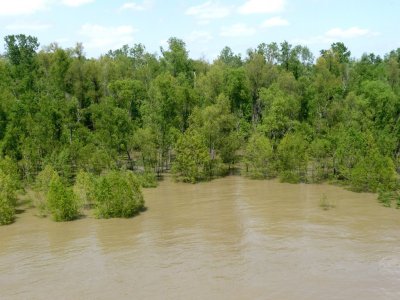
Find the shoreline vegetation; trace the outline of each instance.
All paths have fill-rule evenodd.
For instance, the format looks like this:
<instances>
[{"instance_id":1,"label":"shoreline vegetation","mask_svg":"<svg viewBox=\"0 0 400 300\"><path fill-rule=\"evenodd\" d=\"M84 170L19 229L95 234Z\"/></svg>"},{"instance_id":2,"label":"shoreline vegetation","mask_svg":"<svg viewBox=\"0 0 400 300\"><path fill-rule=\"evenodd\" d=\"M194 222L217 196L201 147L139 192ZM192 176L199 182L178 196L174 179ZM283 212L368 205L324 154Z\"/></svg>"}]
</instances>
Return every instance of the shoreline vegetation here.
<instances>
[{"instance_id":1,"label":"shoreline vegetation","mask_svg":"<svg viewBox=\"0 0 400 300\"><path fill-rule=\"evenodd\" d=\"M344 186L354 191L378 193L378 200L385 206L400 207L400 48L381 57L369 52L356 59L342 42L334 43L315 58L307 47L286 42L263 44L250 48L244 58L226 46L214 62L191 59L183 41L177 38L169 38L167 48L161 48L160 54L148 53L143 45L125 46L96 58L86 58L82 44L66 50L53 43L40 49L37 38L21 34L5 36L5 51L0 58L0 225L13 223L21 201L17 198L30 199L42 216L48 216L57 221L75 220L90 208L96 218L132 217L146 209L141 188L155 187L162 174L171 173L177 181L195 183L235 173L254 179L277 179L291 183L314 183L327 182ZM319 205L324 211L335 207L323 194Z\"/></svg>"}]
</instances>

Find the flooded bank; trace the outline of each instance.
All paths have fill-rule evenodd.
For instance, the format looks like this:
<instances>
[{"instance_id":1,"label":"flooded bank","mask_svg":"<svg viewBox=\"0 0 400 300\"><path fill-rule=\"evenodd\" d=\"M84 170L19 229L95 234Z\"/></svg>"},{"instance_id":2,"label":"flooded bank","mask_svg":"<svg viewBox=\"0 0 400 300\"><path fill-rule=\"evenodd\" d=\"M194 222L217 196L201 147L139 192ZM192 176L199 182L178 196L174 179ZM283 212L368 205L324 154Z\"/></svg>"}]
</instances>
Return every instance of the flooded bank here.
<instances>
[{"instance_id":1,"label":"flooded bank","mask_svg":"<svg viewBox=\"0 0 400 300\"><path fill-rule=\"evenodd\" d=\"M86 218L66 223L57 223L36 217L31 209L19 215L15 224L0 227L0 299L251 299L400 299L400 211L382 207L376 200L376 195L355 193L330 185L283 184L276 181L255 181L233 176L195 185L175 183L166 178L157 189L144 190L147 211L135 218L102 220ZM333 205L331 209L323 210L320 206L322 196Z\"/></svg>"}]
</instances>

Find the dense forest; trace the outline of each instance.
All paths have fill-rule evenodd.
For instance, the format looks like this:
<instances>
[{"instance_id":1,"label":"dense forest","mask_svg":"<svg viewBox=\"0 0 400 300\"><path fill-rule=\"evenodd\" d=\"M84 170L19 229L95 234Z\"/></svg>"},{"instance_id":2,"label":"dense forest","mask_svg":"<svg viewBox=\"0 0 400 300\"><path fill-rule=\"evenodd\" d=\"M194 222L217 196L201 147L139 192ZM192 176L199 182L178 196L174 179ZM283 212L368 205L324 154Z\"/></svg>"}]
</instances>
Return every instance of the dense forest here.
<instances>
[{"instance_id":1,"label":"dense forest","mask_svg":"<svg viewBox=\"0 0 400 300\"><path fill-rule=\"evenodd\" d=\"M147 52L143 45L125 46L95 59L86 57L81 43L70 49L62 49L56 43L40 49L37 38L24 35L13 35L5 37L5 52L0 59L0 224L13 223L20 194L27 194L42 215L50 215L57 221L76 219L84 209L92 208L96 217L102 218L134 216L145 208L141 188L156 185L156 179L166 172L171 172L176 180L193 183L235 173L256 179L275 178L292 183L302 182L311 183L326 181L344 185L356 191L380 192L379 199L389 207L394 200L399 207L400 139L400 48L381 57L370 53L356 60L342 42L334 43L316 58L307 47L291 45L287 42L263 44L248 50L244 58L226 46L214 62L191 59L183 41L170 37L167 49L161 48L160 55Z\"/></svg>"}]
</instances>

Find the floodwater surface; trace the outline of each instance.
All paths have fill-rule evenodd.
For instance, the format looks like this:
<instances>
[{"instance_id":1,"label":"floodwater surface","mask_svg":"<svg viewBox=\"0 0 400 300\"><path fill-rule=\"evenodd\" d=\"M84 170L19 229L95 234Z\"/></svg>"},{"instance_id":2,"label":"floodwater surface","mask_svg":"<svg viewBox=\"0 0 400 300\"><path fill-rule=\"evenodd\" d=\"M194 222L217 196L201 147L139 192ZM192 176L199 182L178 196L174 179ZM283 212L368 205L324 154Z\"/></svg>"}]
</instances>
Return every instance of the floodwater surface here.
<instances>
[{"instance_id":1,"label":"floodwater surface","mask_svg":"<svg viewBox=\"0 0 400 300\"><path fill-rule=\"evenodd\" d=\"M0 299L308 299L400 299L400 211L382 207L376 200L376 195L352 193L338 187L326 185L284 184L274 181L255 181L233 176L195 185L176 183L167 178L158 188L144 190L147 211L131 219L96 220L90 217L67 223L59 223L36 217L33 209L19 214L15 224L0 227ZM333 208L324 211L319 205L323 196Z\"/></svg>"}]
</instances>

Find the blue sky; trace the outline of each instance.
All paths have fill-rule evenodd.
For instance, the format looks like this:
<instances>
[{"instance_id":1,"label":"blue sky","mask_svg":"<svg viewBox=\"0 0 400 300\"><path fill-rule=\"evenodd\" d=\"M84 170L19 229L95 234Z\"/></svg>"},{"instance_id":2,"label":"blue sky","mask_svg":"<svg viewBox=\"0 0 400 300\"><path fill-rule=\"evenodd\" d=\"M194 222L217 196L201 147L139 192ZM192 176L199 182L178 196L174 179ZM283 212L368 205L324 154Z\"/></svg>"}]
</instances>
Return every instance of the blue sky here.
<instances>
[{"instance_id":1,"label":"blue sky","mask_svg":"<svg viewBox=\"0 0 400 300\"><path fill-rule=\"evenodd\" d=\"M317 56L319 50L328 48L332 42L341 41L351 50L353 57L358 57L365 52L373 52L381 55L400 47L400 19L397 15L400 11L400 1L394 0L236 0L163 1L159 0L117 0L113 1L97 0L0 0L0 39L9 34L23 33L37 36L42 46L55 42L64 47L73 47L76 42L82 42L87 56L96 57L110 49L115 49L127 44L143 43L149 52L159 52L160 45L165 47L168 38L174 36L185 40L191 58L204 58L210 61L216 57L224 46L230 46L234 52L245 53L246 49L255 47L260 43L280 42L286 40L293 44L307 45ZM0 51L5 51L2 45Z\"/></svg>"}]
</instances>

